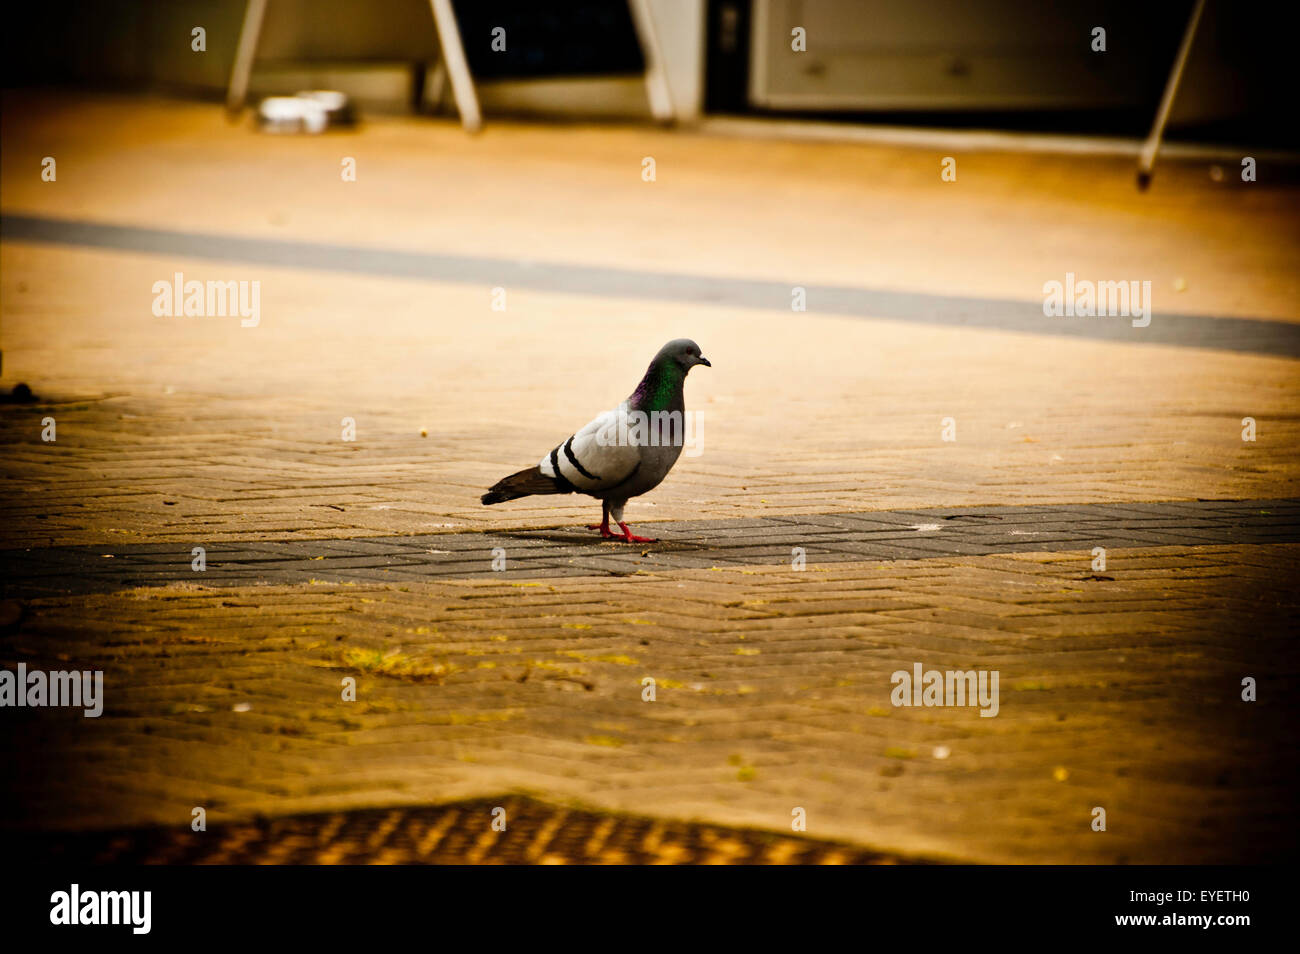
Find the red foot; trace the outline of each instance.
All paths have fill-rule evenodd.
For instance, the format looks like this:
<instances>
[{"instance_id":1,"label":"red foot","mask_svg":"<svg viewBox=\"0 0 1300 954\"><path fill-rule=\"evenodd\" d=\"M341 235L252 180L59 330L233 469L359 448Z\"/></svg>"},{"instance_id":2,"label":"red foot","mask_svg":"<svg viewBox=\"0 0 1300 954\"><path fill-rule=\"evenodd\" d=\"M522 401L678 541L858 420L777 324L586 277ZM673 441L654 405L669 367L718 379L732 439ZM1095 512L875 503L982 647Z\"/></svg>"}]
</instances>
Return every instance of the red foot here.
<instances>
[{"instance_id":1,"label":"red foot","mask_svg":"<svg viewBox=\"0 0 1300 954\"><path fill-rule=\"evenodd\" d=\"M658 542L656 538L651 538L636 536L631 533L629 526L625 523L619 522L619 526L623 531L623 537L619 538L624 542L633 543L649 543Z\"/></svg>"},{"instance_id":2,"label":"red foot","mask_svg":"<svg viewBox=\"0 0 1300 954\"><path fill-rule=\"evenodd\" d=\"M622 535L612 532L608 523L587 525L588 529L595 529L600 531L603 539L629 543L649 543L658 542L657 538L640 537L632 534L627 524L619 522L619 526L623 531Z\"/></svg>"}]
</instances>

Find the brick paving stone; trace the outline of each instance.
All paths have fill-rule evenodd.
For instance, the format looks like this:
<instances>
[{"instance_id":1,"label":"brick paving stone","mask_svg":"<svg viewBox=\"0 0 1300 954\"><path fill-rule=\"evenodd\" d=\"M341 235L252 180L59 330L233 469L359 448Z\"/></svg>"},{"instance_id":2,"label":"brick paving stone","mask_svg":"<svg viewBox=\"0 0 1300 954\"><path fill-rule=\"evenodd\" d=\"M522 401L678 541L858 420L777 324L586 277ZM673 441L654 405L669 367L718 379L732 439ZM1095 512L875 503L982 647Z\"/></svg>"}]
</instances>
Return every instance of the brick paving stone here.
<instances>
[{"instance_id":1,"label":"brick paving stone","mask_svg":"<svg viewBox=\"0 0 1300 954\"><path fill-rule=\"evenodd\" d=\"M1240 861L1284 858L1289 816L1279 810L1296 781L1289 755L1297 702L1290 688L1300 671L1293 635L1300 612L1293 585L1300 544L1112 549L1105 581L1090 581L1089 550L845 563L800 572L767 563L713 570L659 568L631 577L554 576L509 582L499 574L427 582L153 588L26 599L27 617L0 637L3 662L105 668L108 690L106 716L89 721L62 710L9 710L3 757L24 769L6 793L5 826L71 829L186 824L194 804L208 805L214 826L253 818L417 805L525 789L614 812L647 810L663 818L787 832L791 807L808 809L811 837L886 848L901 855L991 861ZM1002 674L999 717L981 720L973 709L899 709L889 703L889 673L916 662L932 668L998 668ZM351 672L359 681L358 703L339 701L339 678ZM1241 675L1260 678L1260 702L1239 701ZM1093 805L1106 806L1111 825L1104 835L1087 828ZM658 702L641 702L641 678L657 679ZM38 764L22 756L35 746L50 755Z\"/></svg>"},{"instance_id":2,"label":"brick paving stone","mask_svg":"<svg viewBox=\"0 0 1300 954\"><path fill-rule=\"evenodd\" d=\"M949 508L863 515L832 515L841 530L824 518L809 518L809 534L793 517L774 518L778 527L747 519L737 528L720 521L688 533L676 525L665 525L677 539L632 546L602 542L593 534L572 536L574 543L558 543L524 533L519 540L500 534L448 534L325 542L263 541L236 550L219 544L209 551L203 577L189 569L190 553L156 546L72 547L0 552L5 594L93 591L189 579L212 587L228 578L242 586L252 579L263 583L398 579L409 580L490 575L494 547L506 550L505 578L544 578L549 574L599 573L624 574L655 568L702 568L791 562L793 546L803 546L808 561L912 560L961 555L1077 549L1084 545L1111 548L1300 541L1300 513L1290 501L1260 501L1247 510L1233 511L1187 503L1173 509L1149 504L1139 509L1077 507L1080 524L1060 523L1041 530L1040 507L982 508L982 520L952 519L967 515ZM861 532L861 517L888 527L942 527L939 531L909 529ZM655 524L644 524L645 532L662 532ZM1180 524L1194 524L1195 530L1182 531Z\"/></svg>"}]
</instances>

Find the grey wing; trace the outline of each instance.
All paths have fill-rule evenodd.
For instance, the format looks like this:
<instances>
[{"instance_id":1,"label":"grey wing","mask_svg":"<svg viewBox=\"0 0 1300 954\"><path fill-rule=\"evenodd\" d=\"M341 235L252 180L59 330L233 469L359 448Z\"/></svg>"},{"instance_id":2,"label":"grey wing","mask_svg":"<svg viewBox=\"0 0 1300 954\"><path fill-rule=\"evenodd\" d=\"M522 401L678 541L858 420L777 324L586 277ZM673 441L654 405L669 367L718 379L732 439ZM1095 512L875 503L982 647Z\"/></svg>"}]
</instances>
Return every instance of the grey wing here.
<instances>
[{"instance_id":1,"label":"grey wing","mask_svg":"<svg viewBox=\"0 0 1300 954\"><path fill-rule=\"evenodd\" d=\"M627 440L628 431L627 406L625 402L617 408L603 413L554 449L538 463L542 474L568 483L579 491L591 493L610 489L625 481L636 469L640 462L640 449Z\"/></svg>"}]
</instances>

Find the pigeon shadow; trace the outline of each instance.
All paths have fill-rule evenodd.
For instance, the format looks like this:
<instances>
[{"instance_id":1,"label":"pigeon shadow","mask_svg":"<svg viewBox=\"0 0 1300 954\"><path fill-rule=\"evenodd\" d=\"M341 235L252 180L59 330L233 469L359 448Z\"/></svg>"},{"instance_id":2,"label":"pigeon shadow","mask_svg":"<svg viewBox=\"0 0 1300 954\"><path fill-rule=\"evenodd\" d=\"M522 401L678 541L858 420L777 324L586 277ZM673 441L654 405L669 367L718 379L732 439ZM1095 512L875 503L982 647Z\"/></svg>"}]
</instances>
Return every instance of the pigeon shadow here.
<instances>
[{"instance_id":1,"label":"pigeon shadow","mask_svg":"<svg viewBox=\"0 0 1300 954\"><path fill-rule=\"evenodd\" d=\"M581 532L558 530L515 530L511 531L493 531L490 536L514 540L532 542L541 541L572 546L587 546L594 552L618 552L622 550L632 551L638 548L651 548L681 552L702 551L710 548L699 542L677 538L659 538L653 543L629 543L616 540L603 540L593 531Z\"/></svg>"}]
</instances>

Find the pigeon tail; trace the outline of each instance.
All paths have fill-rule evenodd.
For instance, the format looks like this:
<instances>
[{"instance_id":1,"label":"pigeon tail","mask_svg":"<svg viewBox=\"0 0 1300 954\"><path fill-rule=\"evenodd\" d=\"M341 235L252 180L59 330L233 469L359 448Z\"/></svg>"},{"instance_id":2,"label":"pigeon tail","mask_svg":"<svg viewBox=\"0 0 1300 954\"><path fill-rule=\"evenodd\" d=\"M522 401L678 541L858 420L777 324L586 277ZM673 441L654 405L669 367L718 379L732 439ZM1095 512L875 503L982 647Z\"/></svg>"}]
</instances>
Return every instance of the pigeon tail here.
<instances>
[{"instance_id":1,"label":"pigeon tail","mask_svg":"<svg viewBox=\"0 0 1300 954\"><path fill-rule=\"evenodd\" d=\"M537 465L506 477L496 483L481 498L483 505L490 505L530 495L541 495L567 493L572 493L574 489L570 483L563 487L559 481L542 473Z\"/></svg>"}]
</instances>

